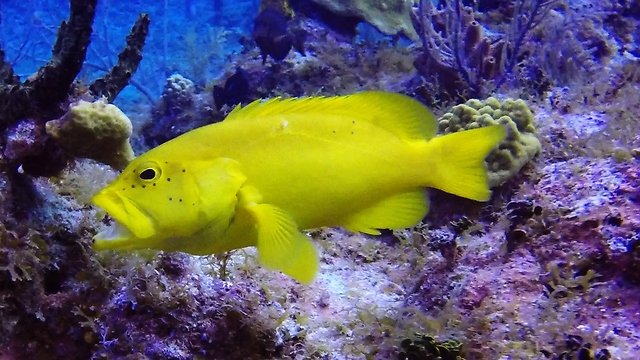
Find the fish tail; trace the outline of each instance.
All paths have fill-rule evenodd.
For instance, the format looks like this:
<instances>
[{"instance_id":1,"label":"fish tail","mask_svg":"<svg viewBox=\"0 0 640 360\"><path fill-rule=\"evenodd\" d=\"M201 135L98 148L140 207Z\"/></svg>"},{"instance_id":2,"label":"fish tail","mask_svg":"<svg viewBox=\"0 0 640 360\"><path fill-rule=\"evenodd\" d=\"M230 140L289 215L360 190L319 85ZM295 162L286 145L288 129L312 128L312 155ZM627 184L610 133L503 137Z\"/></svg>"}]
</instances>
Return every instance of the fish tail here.
<instances>
[{"instance_id":1,"label":"fish tail","mask_svg":"<svg viewBox=\"0 0 640 360\"><path fill-rule=\"evenodd\" d=\"M478 201L487 201L491 195L491 191L488 187L488 176L484 161L491 150L495 148L505 135L505 127L498 125L486 127L449 134L431 139L428 143L430 168L429 173L429 186L462 197Z\"/></svg>"}]
</instances>

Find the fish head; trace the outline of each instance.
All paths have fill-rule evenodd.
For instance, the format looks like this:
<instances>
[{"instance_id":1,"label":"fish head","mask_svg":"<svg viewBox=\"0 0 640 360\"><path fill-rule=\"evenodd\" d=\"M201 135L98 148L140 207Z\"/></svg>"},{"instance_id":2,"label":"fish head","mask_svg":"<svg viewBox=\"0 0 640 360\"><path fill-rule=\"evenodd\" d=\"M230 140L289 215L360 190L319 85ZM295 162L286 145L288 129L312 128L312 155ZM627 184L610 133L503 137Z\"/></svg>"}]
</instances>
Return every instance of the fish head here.
<instances>
[{"instance_id":1,"label":"fish head","mask_svg":"<svg viewBox=\"0 0 640 360\"><path fill-rule=\"evenodd\" d=\"M161 240L171 237L188 235L204 225L206 220L199 210L200 201L198 191L188 165L175 161L161 161L145 158L137 158L121 174L118 178L96 194L92 199L93 203L104 210L113 220L112 224L94 237L96 249L128 249L157 248Z\"/></svg>"}]
</instances>

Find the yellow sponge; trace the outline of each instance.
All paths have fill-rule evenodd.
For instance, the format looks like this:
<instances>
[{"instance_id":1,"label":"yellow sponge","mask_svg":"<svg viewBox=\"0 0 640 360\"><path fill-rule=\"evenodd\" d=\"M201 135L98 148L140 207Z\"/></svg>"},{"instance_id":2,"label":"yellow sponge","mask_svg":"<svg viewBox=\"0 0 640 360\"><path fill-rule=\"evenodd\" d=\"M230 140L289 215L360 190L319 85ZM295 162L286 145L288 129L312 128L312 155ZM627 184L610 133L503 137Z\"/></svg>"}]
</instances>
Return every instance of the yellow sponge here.
<instances>
[{"instance_id":1,"label":"yellow sponge","mask_svg":"<svg viewBox=\"0 0 640 360\"><path fill-rule=\"evenodd\" d=\"M91 102L81 100L71 106L68 112L62 118L46 122L46 131L60 146L75 157L92 159L111 166L115 169L122 170L135 156L129 141L132 133L132 124L126 115L117 107L102 100Z\"/></svg>"}]
</instances>

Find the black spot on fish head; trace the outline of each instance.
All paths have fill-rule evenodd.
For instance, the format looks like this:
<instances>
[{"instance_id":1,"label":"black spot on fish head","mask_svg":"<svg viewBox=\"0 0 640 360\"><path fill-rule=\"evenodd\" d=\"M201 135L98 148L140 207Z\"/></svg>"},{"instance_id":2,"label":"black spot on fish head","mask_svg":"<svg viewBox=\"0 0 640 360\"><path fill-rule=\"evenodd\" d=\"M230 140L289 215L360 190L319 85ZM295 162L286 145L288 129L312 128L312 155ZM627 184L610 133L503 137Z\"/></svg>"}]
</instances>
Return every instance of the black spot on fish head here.
<instances>
[{"instance_id":1,"label":"black spot on fish head","mask_svg":"<svg viewBox=\"0 0 640 360\"><path fill-rule=\"evenodd\" d=\"M165 230L179 228L184 224L194 224L200 219L199 210L194 204L200 204L200 193L196 175L197 171L190 167L188 162L176 161L157 161L147 160L135 165L133 170L127 174L126 197L158 224L165 227Z\"/></svg>"},{"instance_id":2,"label":"black spot on fish head","mask_svg":"<svg viewBox=\"0 0 640 360\"><path fill-rule=\"evenodd\" d=\"M114 208L124 209L131 222L149 223L153 224L153 231L158 234L176 234L182 231L192 231L202 225L202 212L200 207L202 203L198 172L198 165L182 159L153 159L149 156L142 155L131 163L122 173L117 180L117 187L113 188L118 193L105 198L112 203ZM127 203L133 205L126 208ZM122 221L125 226L131 226ZM125 209L136 209L131 211Z\"/></svg>"},{"instance_id":3,"label":"black spot on fish head","mask_svg":"<svg viewBox=\"0 0 640 360\"><path fill-rule=\"evenodd\" d=\"M163 166L154 161L146 161L140 163L132 169L130 174L126 175L126 180L129 185L130 189L134 189L140 191L146 195L150 195L146 189L155 186L156 182L163 176Z\"/></svg>"}]
</instances>

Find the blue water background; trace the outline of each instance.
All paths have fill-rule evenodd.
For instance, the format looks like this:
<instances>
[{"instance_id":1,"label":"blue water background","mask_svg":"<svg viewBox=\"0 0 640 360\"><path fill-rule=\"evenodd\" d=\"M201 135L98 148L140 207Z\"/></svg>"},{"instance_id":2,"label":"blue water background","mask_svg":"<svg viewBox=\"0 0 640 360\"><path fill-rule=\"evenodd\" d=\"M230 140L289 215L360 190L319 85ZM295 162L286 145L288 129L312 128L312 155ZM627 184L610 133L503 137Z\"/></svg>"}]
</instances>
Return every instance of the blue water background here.
<instances>
[{"instance_id":1,"label":"blue water background","mask_svg":"<svg viewBox=\"0 0 640 360\"><path fill-rule=\"evenodd\" d=\"M116 99L115 104L127 109L139 103L148 103L149 99L139 90L143 88L154 98L160 96L166 77L177 72L203 87L219 78L226 68L232 68L234 56L241 50L240 40L242 36L250 37L254 20L259 10L261 0L191 0L139 1L99 0L94 23L92 38L83 69L78 78L88 84L95 79L104 75L117 61L118 54L125 45L125 40L140 12L149 13L151 21L141 64L130 85ZM1 0L0 44L14 70L24 80L49 60L59 24L69 16L69 1ZM359 41L376 41L385 38L375 28L361 23Z\"/></svg>"},{"instance_id":2,"label":"blue water background","mask_svg":"<svg viewBox=\"0 0 640 360\"><path fill-rule=\"evenodd\" d=\"M151 22L144 50L144 56L139 68L133 79L138 84L145 87L153 96L159 96L166 77L174 73L179 73L203 85L222 74L227 58L241 49L238 41L242 35L250 34L259 6L259 0L207 1L188 0L144 1L99 0L90 44L84 66L79 78L88 83L101 76L116 63L118 54L125 45L125 40L139 13L144 12L149 14ZM1 0L0 44L16 73L23 79L32 74L50 58L58 27L69 16L69 1ZM128 86L116 100L116 104L143 101L147 101L135 86Z\"/></svg>"}]
</instances>

